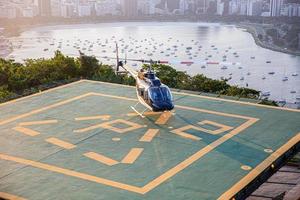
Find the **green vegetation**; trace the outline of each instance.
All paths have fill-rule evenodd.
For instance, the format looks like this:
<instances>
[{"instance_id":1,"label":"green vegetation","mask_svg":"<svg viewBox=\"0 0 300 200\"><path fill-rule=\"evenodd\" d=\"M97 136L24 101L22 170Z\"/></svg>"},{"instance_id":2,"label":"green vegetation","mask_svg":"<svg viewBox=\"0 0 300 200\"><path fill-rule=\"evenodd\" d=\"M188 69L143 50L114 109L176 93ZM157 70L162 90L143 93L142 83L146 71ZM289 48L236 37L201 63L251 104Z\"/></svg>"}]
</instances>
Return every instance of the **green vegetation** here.
<instances>
[{"instance_id":1,"label":"green vegetation","mask_svg":"<svg viewBox=\"0 0 300 200\"><path fill-rule=\"evenodd\" d=\"M56 50L54 57L49 59L27 59L24 64L17 63L12 60L8 60L0 59L0 101L5 101L9 99L36 92L43 89L55 86L60 82L68 82L82 78L110 82L130 85L134 85L135 81L132 77L125 75L116 75L112 66L101 63L93 56L87 56L83 54L78 58L69 57L64 55L60 52ZM246 88L240 88L236 86L230 86L227 82L227 80L215 80L208 78L201 74L191 76L184 72L178 71L167 65L160 65L154 65L154 69L162 82L173 88L203 92L216 93L219 95L235 96L247 98L256 98L259 96L259 92L255 90Z\"/></svg>"},{"instance_id":2,"label":"green vegetation","mask_svg":"<svg viewBox=\"0 0 300 200\"><path fill-rule=\"evenodd\" d=\"M276 46L280 47L285 48L296 51L300 49L300 47L298 41L299 41L300 27L299 25L276 24L275 24L270 28L265 28L266 33L272 40L272 41Z\"/></svg>"},{"instance_id":3,"label":"green vegetation","mask_svg":"<svg viewBox=\"0 0 300 200\"><path fill-rule=\"evenodd\" d=\"M153 67L156 72L157 76L161 79L162 82L172 88L202 92L211 93L215 93L219 95L236 96L246 98L259 98L259 91L247 88L242 88L235 86L231 86L226 82L229 80L214 80L206 77L202 74L198 74L194 76L190 76L185 72L178 71L171 67L167 65L158 65L154 65ZM147 68L146 64L143 68Z\"/></svg>"}]
</instances>

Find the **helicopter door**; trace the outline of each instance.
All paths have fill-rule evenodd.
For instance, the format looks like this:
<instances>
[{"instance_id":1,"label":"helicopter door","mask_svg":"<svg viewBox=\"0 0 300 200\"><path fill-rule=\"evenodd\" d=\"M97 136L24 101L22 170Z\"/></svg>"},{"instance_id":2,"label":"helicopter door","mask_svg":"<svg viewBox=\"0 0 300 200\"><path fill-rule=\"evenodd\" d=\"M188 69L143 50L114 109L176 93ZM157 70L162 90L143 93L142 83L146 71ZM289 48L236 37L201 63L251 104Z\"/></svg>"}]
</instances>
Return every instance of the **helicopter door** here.
<instances>
[{"instance_id":1,"label":"helicopter door","mask_svg":"<svg viewBox=\"0 0 300 200\"><path fill-rule=\"evenodd\" d=\"M138 88L138 92L139 96L140 96L144 98L144 92L145 94L144 88Z\"/></svg>"}]
</instances>

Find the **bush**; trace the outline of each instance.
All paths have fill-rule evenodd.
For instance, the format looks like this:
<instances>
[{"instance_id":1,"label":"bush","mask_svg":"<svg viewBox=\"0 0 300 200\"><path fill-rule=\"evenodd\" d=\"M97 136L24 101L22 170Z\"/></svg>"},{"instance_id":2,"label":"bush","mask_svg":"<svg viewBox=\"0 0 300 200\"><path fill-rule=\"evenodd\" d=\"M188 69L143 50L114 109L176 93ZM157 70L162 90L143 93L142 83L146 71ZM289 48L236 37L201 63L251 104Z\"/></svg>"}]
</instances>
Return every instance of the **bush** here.
<instances>
[{"instance_id":1,"label":"bush","mask_svg":"<svg viewBox=\"0 0 300 200\"><path fill-rule=\"evenodd\" d=\"M135 85L135 80L130 76L126 75L117 75L112 66L100 63L95 57L82 54L78 59L66 56L63 55L60 51L56 51L54 57L50 59L27 59L24 64L17 63L12 60L8 60L0 59L0 98L4 98L14 93L25 93L28 89L33 90L37 90L42 85L50 85L55 82L66 81L82 77L89 79L131 85ZM170 66L161 64L157 64L152 67L162 82L172 88L214 93L225 95L249 98L258 98L259 92L255 90L246 88L240 88L236 86L230 86L227 82L227 80L214 80L206 77L202 74L198 74L194 76L190 76L185 72L178 71ZM147 65L142 66L147 69Z\"/></svg>"}]
</instances>

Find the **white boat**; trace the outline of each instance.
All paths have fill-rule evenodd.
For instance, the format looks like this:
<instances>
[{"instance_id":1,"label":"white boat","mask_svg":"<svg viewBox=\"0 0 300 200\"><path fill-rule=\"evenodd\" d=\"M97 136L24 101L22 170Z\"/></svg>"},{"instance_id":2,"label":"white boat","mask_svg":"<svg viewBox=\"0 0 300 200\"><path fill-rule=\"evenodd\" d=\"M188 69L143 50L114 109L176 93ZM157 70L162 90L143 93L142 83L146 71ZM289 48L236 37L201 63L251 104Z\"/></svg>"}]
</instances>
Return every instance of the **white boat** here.
<instances>
[{"instance_id":1,"label":"white boat","mask_svg":"<svg viewBox=\"0 0 300 200\"><path fill-rule=\"evenodd\" d=\"M283 77L282 81L288 81L288 77L284 76L286 77Z\"/></svg>"},{"instance_id":2,"label":"white boat","mask_svg":"<svg viewBox=\"0 0 300 200\"><path fill-rule=\"evenodd\" d=\"M296 73L292 73L292 76L298 76L298 73L294 72Z\"/></svg>"},{"instance_id":3,"label":"white boat","mask_svg":"<svg viewBox=\"0 0 300 200\"><path fill-rule=\"evenodd\" d=\"M268 91L267 92L263 92L262 91L261 96L265 96L264 97L270 96L271 93Z\"/></svg>"}]
</instances>

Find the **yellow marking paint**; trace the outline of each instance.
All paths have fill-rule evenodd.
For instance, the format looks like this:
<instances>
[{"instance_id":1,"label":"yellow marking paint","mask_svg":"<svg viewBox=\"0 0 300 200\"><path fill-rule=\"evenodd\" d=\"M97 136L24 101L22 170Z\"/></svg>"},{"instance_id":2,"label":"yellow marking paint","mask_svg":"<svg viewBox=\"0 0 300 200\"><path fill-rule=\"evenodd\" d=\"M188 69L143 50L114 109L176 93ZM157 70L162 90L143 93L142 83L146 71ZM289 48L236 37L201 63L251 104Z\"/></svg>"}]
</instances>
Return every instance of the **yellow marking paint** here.
<instances>
[{"instance_id":1,"label":"yellow marking paint","mask_svg":"<svg viewBox=\"0 0 300 200\"><path fill-rule=\"evenodd\" d=\"M151 142L154 137L158 134L159 130L160 129L148 129L146 133L141 137L139 141L142 142Z\"/></svg>"},{"instance_id":2,"label":"yellow marking paint","mask_svg":"<svg viewBox=\"0 0 300 200\"><path fill-rule=\"evenodd\" d=\"M112 141L116 141L116 142L121 140L121 138L120 138L114 137L116 138L112 138Z\"/></svg>"},{"instance_id":3,"label":"yellow marking paint","mask_svg":"<svg viewBox=\"0 0 300 200\"><path fill-rule=\"evenodd\" d=\"M167 123L172 116L172 113L170 112L163 112L158 119L157 119L155 123L161 125L163 125Z\"/></svg>"},{"instance_id":4,"label":"yellow marking paint","mask_svg":"<svg viewBox=\"0 0 300 200\"><path fill-rule=\"evenodd\" d=\"M123 133L135 130L136 129L142 128L143 126L139 124L125 120L121 119L119 119L109 122L102 123L101 126L102 127L106 129L108 129L118 133ZM121 123L128 125L130 127L124 128L118 128L111 125L115 124L118 124Z\"/></svg>"},{"instance_id":5,"label":"yellow marking paint","mask_svg":"<svg viewBox=\"0 0 300 200\"><path fill-rule=\"evenodd\" d=\"M13 130L14 130L21 133L25 134L29 136L36 136L40 134L40 133L31 129L26 128L22 127L14 127Z\"/></svg>"},{"instance_id":6,"label":"yellow marking paint","mask_svg":"<svg viewBox=\"0 0 300 200\"><path fill-rule=\"evenodd\" d=\"M227 131L233 129L233 127L222 124L215 122L207 120L205 120L201 122L198 122L198 124L203 125L207 124L212 125L217 127L221 127L219 129L215 130L209 130L201 127L200 129L202 129L202 131L210 134L216 135Z\"/></svg>"},{"instance_id":7,"label":"yellow marking paint","mask_svg":"<svg viewBox=\"0 0 300 200\"><path fill-rule=\"evenodd\" d=\"M201 138L199 137L185 132L186 130L193 129L200 131L203 129L200 128L192 125L188 125L171 131L173 133L185 138L191 139L197 141L201 140Z\"/></svg>"},{"instance_id":8,"label":"yellow marking paint","mask_svg":"<svg viewBox=\"0 0 300 200\"><path fill-rule=\"evenodd\" d=\"M91 94L97 96L107 97L112 98L125 100L130 101L137 101L137 99L133 98L119 96L111 95L100 93L96 93L92 92Z\"/></svg>"},{"instance_id":9,"label":"yellow marking paint","mask_svg":"<svg viewBox=\"0 0 300 200\"><path fill-rule=\"evenodd\" d=\"M268 108L272 109L289 111L294 112L300 112L300 110L298 109L294 109L282 107L278 107L267 105L266 105L255 103L240 101L227 99L214 97L205 96L201 95L191 94L189 93L172 91L173 94L176 94L189 96L206 99L220 101L229 102L238 104L254 106L259 107ZM95 83L102 84L117 86L122 87L132 88L136 88L135 86L123 85L115 83L111 83L98 81L88 80L82 80L85 82Z\"/></svg>"},{"instance_id":10,"label":"yellow marking paint","mask_svg":"<svg viewBox=\"0 0 300 200\"><path fill-rule=\"evenodd\" d=\"M117 120L112 121L99 124L91 126L86 128L74 130L75 133L81 133L93 130L100 128L106 129L119 133L124 133L138 129L143 127L145 127L136 123L121 119L117 119ZM113 126L113 124L119 124L122 123L127 125L130 127L124 128L118 128Z\"/></svg>"},{"instance_id":11,"label":"yellow marking paint","mask_svg":"<svg viewBox=\"0 0 300 200\"><path fill-rule=\"evenodd\" d=\"M143 151L145 149L141 148L132 148L129 153L125 156L121 162L126 164L130 164L134 163Z\"/></svg>"},{"instance_id":12,"label":"yellow marking paint","mask_svg":"<svg viewBox=\"0 0 300 200\"><path fill-rule=\"evenodd\" d=\"M226 141L240 132L246 129L260 119L250 117L207 110L196 108L189 107L185 106L177 106L182 109L193 110L199 112L204 112L224 116L230 116L238 118L247 119L248 121L228 133L217 140L213 142L206 147L200 150L185 160L150 182L141 188L134 186L121 183L98 177L97 177L58 167L20 158L2 154L0 154L0 159L9 160L19 163L24 164L43 169L71 176L80 178L86 180L92 181L103 184L122 189L129 191L135 192L141 194L145 194L161 184L162 183L186 168L206 154L213 150L219 145ZM26 117L45 111L52 108L69 103L82 98L90 96L96 93L88 93L83 95L76 97L48 106L17 116L11 118L0 122L0 126L1 125ZM133 101L137 101L136 99L132 99L125 97L118 97L111 95L105 95L99 94L98 96L110 97L111 98L121 99Z\"/></svg>"},{"instance_id":13,"label":"yellow marking paint","mask_svg":"<svg viewBox=\"0 0 300 200\"><path fill-rule=\"evenodd\" d=\"M158 177L153 180L149 183L144 186L143 189L143 194L144 194L150 191L156 187L176 174L183 170L202 157L213 150L218 146L247 128L254 124L254 123L258 121L258 119L251 119L246 122L229 133L225 135L208 145L197 152L185 160Z\"/></svg>"},{"instance_id":14,"label":"yellow marking paint","mask_svg":"<svg viewBox=\"0 0 300 200\"><path fill-rule=\"evenodd\" d=\"M90 131L95 129L102 128L102 124L98 124L96 125L95 125L85 128L75 130L72 132L78 133L82 133Z\"/></svg>"},{"instance_id":15,"label":"yellow marking paint","mask_svg":"<svg viewBox=\"0 0 300 200\"><path fill-rule=\"evenodd\" d=\"M106 165L111 166L115 165L119 163L118 161L112 159L100 154L93 152L89 152L84 154L83 155L89 158L102 163Z\"/></svg>"},{"instance_id":16,"label":"yellow marking paint","mask_svg":"<svg viewBox=\"0 0 300 200\"><path fill-rule=\"evenodd\" d=\"M250 119L254 119L254 118L246 116L238 115L236 114L224 113L216 111L209 110L203 109L192 107L185 106L175 105L176 109L177 108L188 110L194 111L207 113L212 114L223 116L236 118L247 119L247 120Z\"/></svg>"},{"instance_id":17,"label":"yellow marking paint","mask_svg":"<svg viewBox=\"0 0 300 200\"><path fill-rule=\"evenodd\" d=\"M0 121L0 125L3 125L14 121L20 119L36 114L37 114L50 109L55 108L62 105L78 100L85 97L93 95L91 93L87 93L83 95L82 95L66 100L60 102L47 106L43 107L39 109L34 110L27 113L23 114L10 118L6 120Z\"/></svg>"},{"instance_id":18,"label":"yellow marking paint","mask_svg":"<svg viewBox=\"0 0 300 200\"><path fill-rule=\"evenodd\" d=\"M300 112L300 110L296 109L287 108L283 107L278 107L260 104L255 103L232 100L214 97L210 97L206 96L191 94L183 92L178 92L172 91L172 93L182 95L190 96L194 97L207 99L219 101L229 102L239 104L254 106L259 107L274 109L281 110L296 112ZM86 82L87 83L93 83L111 85L120 87L135 88L134 86L131 86L113 83L103 82L99 81L87 80L83 79L76 82L74 82L54 88L38 93L23 97L0 104L0 107L6 105L10 104L36 96L53 91L71 86L77 84ZM134 100L132 99L131 99L132 101ZM135 101L137 100L135 99L134 99ZM1 126L1 121L0 124Z\"/></svg>"},{"instance_id":19,"label":"yellow marking paint","mask_svg":"<svg viewBox=\"0 0 300 200\"><path fill-rule=\"evenodd\" d=\"M13 200L25 200L27 199L18 196L3 192L0 192L0 199L4 198L2 199Z\"/></svg>"},{"instance_id":20,"label":"yellow marking paint","mask_svg":"<svg viewBox=\"0 0 300 200\"><path fill-rule=\"evenodd\" d=\"M50 138L46 139L47 142L57 146L61 147L65 149L72 149L76 147L77 146L72 144L56 138L51 137L53 138Z\"/></svg>"},{"instance_id":21,"label":"yellow marking paint","mask_svg":"<svg viewBox=\"0 0 300 200\"><path fill-rule=\"evenodd\" d=\"M252 169L253 168L247 165L243 165L242 167L241 165L241 169L246 170L244 171L248 171Z\"/></svg>"},{"instance_id":22,"label":"yellow marking paint","mask_svg":"<svg viewBox=\"0 0 300 200\"><path fill-rule=\"evenodd\" d=\"M25 126L36 125L40 125L51 124L58 123L58 121L56 120L45 120L41 121L35 121L25 122L19 123L19 126Z\"/></svg>"},{"instance_id":23,"label":"yellow marking paint","mask_svg":"<svg viewBox=\"0 0 300 200\"><path fill-rule=\"evenodd\" d=\"M3 154L0 154L0 159L5 160L13 161L19 163L55 172L75 177L86 180L95 182L117 188L141 194L145 194L150 191L189 166L224 142L246 129L259 120L252 118L240 126L220 138L204 148L200 150L185 160L150 182L143 187L142 188L113 181L106 179L89 175L66 169L50 165L21 158L7 155ZM298 142L300 138L298 136L297 140Z\"/></svg>"},{"instance_id":24,"label":"yellow marking paint","mask_svg":"<svg viewBox=\"0 0 300 200\"><path fill-rule=\"evenodd\" d=\"M239 181L228 190L219 197L218 200L220 200L231 199L233 196L244 188L267 168L271 166L273 162L277 160L277 159L300 141L300 131L297 135L292 138L285 144L269 156L262 162L258 165Z\"/></svg>"},{"instance_id":25,"label":"yellow marking paint","mask_svg":"<svg viewBox=\"0 0 300 200\"><path fill-rule=\"evenodd\" d=\"M75 118L75 121L79 121L94 120L100 119L103 120L109 120L111 116L109 115L101 115L97 116L93 116L81 117Z\"/></svg>"},{"instance_id":26,"label":"yellow marking paint","mask_svg":"<svg viewBox=\"0 0 300 200\"><path fill-rule=\"evenodd\" d=\"M63 85L62 86L58 86L54 88L49 89L35 94L30 95L16 99L6 102L0 104L0 107L6 105L7 105L18 102L22 100L25 100L32 97L38 96L42 94L49 93L49 92L64 88L77 84L87 81L85 80L81 80L77 81Z\"/></svg>"},{"instance_id":27,"label":"yellow marking paint","mask_svg":"<svg viewBox=\"0 0 300 200\"><path fill-rule=\"evenodd\" d=\"M0 159L4 160L11 161L30 166L58 173L85 180L93 182L98 183L117 188L137 193L141 194L142 193L141 188L134 186L113 181L107 179L94 176L78 172L72 170L66 169L52 165L42 163L17 157L7 155L3 154L0 154Z\"/></svg>"}]
</instances>

